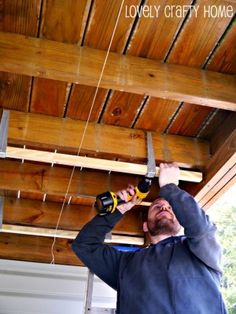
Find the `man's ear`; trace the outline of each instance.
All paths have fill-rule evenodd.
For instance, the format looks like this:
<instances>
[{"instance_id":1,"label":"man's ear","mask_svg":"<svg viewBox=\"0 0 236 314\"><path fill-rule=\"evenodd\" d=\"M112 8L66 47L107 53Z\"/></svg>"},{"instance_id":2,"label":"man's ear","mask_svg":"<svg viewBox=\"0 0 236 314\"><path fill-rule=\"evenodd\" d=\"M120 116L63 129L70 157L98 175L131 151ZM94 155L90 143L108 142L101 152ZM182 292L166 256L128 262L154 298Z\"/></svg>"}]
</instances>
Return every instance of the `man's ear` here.
<instances>
[{"instance_id":1,"label":"man's ear","mask_svg":"<svg viewBox=\"0 0 236 314\"><path fill-rule=\"evenodd\" d=\"M148 232L147 222L145 221L143 224L143 230L144 232Z\"/></svg>"}]
</instances>

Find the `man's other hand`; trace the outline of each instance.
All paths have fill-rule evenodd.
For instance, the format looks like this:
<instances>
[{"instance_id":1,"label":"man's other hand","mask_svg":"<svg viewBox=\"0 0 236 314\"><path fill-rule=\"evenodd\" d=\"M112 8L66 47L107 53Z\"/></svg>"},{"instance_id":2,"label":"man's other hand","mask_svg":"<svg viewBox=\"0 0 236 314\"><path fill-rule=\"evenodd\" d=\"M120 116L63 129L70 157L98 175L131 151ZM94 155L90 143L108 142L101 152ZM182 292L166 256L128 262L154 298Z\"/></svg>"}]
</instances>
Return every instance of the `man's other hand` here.
<instances>
[{"instance_id":1,"label":"man's other hand","mask_svg":"<svg viewBox=\"0 0 236 314\"><path fill-rule=\"evenodd\" d=\"M159 182L159 186L162 187L168 184L172 183L178 185L179 183L179 168L177 164L175 163L168 164L166 163L161 163L160 166Z\"/></svg>"},{"instance_id":2,"label":"man's other hand","mask_svg":"<svg viewBox=\"0 0 236 314\"><path fill-rule=\"evenodd\" d=\"M120 197L121 199L125 201L125 203L117 206L117 209L123 214L127 211L128 211L133 207L135 206L137 199L136 195L135 194L134 187L131 185L129 185L127 189L116 192L116 195ZM130 196L132 196L131 200L130 201Z\"/></svg>"}]
</instances>

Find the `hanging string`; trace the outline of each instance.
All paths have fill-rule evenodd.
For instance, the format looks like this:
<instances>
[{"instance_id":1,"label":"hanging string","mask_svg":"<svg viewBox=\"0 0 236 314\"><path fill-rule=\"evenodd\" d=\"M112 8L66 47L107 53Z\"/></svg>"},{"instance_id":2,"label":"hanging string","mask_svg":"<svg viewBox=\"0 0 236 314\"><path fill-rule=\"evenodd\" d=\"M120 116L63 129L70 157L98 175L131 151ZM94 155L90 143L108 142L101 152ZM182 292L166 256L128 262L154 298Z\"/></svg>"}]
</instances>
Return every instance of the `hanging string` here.
<instances>
[{"instance_id":1,"label":"hanging string","mask_svg":"<svg viewBox=\"0 0 236 314\"><path fill-rule=\"evenodd\" d=\"M77 156L79 155L82 147L86 132L88 125L92 112L95 102L97 95L101 82L105 68L110 51L111 47L114 37L118 24L119 19L120 17L124 2L124 0L122 0L122 1L117 17L113 31L107 51L104 61L103 65L99 78L94 95L92 102L92 103L85 126L83 132L81 139L81 141L77 152ZM51 264L55 264L54 247L55 246L57 233L61 218L65 205L66 201L69 191L72 180L75 170L76 166L73 166L73 167L69 180L66 191L61 208L57 222L55 229L55 233L53 241L51 248L51 255L52 257Z\"/></svg>"}]
</instances>

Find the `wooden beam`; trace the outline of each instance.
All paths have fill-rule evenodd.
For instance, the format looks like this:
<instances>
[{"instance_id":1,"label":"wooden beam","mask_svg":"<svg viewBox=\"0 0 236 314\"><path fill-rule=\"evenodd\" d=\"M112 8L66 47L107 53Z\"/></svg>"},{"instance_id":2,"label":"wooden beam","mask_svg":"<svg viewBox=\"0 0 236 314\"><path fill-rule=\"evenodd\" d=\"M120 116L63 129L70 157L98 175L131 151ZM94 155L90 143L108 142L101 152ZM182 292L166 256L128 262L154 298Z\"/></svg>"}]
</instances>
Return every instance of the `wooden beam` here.
<instances>
[{"instance_id":1,"label":"wooden beam","mask_svg":"<svg viewBox=\"0 0 236 314\"><path fill-rule=\"evenodd\" d=\"M156 61L143 58L114 53L110 53L102 79L100 87L153 96L229 110L236 110L235 98L236 100L235 79L233 76L178 65L164 64ZM77 83L96 87L105 58L106 52L104 51L42 39L27 37L22 35L0 32L0 55L1 59L0 70L8 72Z\"/></svg>"},{"instance_id":2,"label":"wooden beam","mask_svg":"<svg viewBox=\"0 0 236 314\"><path fill-rule=\"evenodd\" d=\"M201 206L207 208L209 207L208 203L214 204L212 200L216 201L222 194L221 189L225 189L225 187L230 186L229 182L231 182L233 185L236 168L236 129L234 129L231 134L228 134L228 136L217 151L212 157L206 169L206 175L203 181L196 186L196 184L189 192L195 195L195 199L199 202Z\"/></svg>"},{"instance_id":3,"label":"wooden beam","mask_svg":"<svg viewBox=\"0 0 236 314\"><path fill-rule=\"evenodd\" d=\"M0 232L0 259L9 259L35 262L50 263L52 259L51 252L51 248L53 240L52 238L33 236L6 233ZM83 264L76 256L72 250L71 247L72 240L66 239L61 239L57 238L54 249L55 262L56 264L73 265L77 265L81 266Z\"/></svg>"},{"instance_id":4,"label":"wooden beam","mask_svg":"<svg viewBox=\"0 0 236 314\"><path fill-rule=\"evenodd\" d=\"M44 164L39 164L27 162L22 163L10 160L0 160L0 189L14 191L20 190L25 192L40 193L58 196L65 196L72 171L72 169L68 167L54 166L54 167ZM68 197L75 196L93 197L108 190L115 191L122 189L130 183L136 185L137 185L141 177L119 173L113 173L109 174L103 171L85 170L84 168L81 172L79 169L75 169L68 192ZM145 201L151 201L155 199L158 194L158 184L156 180L154 180L149 194Z\"/></svg>"},{"instance_id":5,"label":"wooden beam","mask_svg":"<svg viewBox=\"0 0 236 314\"><path fill-rule=\"evenodd\" d=\"M85 126L85 122L68 119L64 119L43 115L27 113L27 114L11 110L9 123L8 140L8 145L26 145L32 148L62 152L77 154ZM138 161L146 162L147 153L146 150L146 135L144 131L108 125L104 125L93 123L89 123L86 131L85 136L81 150L81 154L87 154L94 157L99 157L108 159L119 158L123 161ZM204 167L207 163L209 159L209 145L207 141L193 139L193 138L174 135L163 135L156 132L152 132L153 144L156 161L175 161L182 167L196 169Z\"/></svg>"},{"instance_id":6,"label":"wooden beam","mask_svg":"<svg viewBox=\"0 0 236 314\"><path fill-rule=\"evenodd\" d=\"M76 155L65 154L49 152L15 147L10 147L8 146L6 150L6 157L16 159L41 162L45 163L62 165L69 166L81 167L85 168L103 170L117 172L133 174L140 175L145 175L147 172L147 166L142 164L123 162L104 159L95 158L87 157L83 157ZM186 170L180 170L180 180L184 181L197 182L201 182L202 178L202 173ZM160 167L156 167L156 176L159 176Z\"/></svg>"},{"instance_id":7,"label":"wooden beam","mask_svg":"<svg viewBox=\"0 0 236 314\"><path fill-rule=\"evenodd\" d=\"M34 200L20 198L18 199L11 197L5 197L3 222L9 228L10 225L16 225L20 226L26 230L30 231L31 230L26 228L36 228L32 231L35 235L37 230L40 236L39 230L42 229L46 230L45 234L49 235L54 232L55 234L55 229L60 212L62 203L52 202L47 201L45 202ZM63 237L71 233L73 238L83 226L97 214L96 210L92 206L76 205L71 204L69 205L65 205L61 216L58 236ZM113 231L116 234L138 236L143 236L141 213L139 209L128 212L114 228ZM9 230L5 228L6 233Z\"/></svg>"}]
</instances>

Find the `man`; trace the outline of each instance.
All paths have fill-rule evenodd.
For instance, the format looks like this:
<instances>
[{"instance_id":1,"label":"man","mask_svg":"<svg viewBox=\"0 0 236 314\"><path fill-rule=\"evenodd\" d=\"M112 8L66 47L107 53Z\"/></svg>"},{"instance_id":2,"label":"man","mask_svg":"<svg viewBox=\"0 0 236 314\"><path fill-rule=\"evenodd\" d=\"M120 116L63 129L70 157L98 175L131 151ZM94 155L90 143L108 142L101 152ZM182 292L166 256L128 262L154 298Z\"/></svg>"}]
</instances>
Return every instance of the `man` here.
<instances>
[{"instance_id":1,"label":"man","mask_svg":"<svg viewBox=\"0 0 236 314\"><path fill-rule=\"evenodd\" d=\"M114 213L103 216L97 216L84 227L73 243L73 249L82 261L98 276L117 291L117 313L122 314L215 314L227 313L219 289L221 272L220 267L220 247L215 238L216 226L209 221L208 217L189 194L178 188L179 168L174 164L160 164L160 174L159 178L160 196L149 208L147 220L144 224L144 231L149 233L151 245L147 248L134 252L121 252L103 243L105 236L121 218L123 214L135 205L136 196L129 203L125 189L117 193L126 203L119 206ZM181 228L180 223L184 228L184 236L176 236ZM129 193L134 194L133 188L129 188Z\"/></svg>"}]
</instances>

